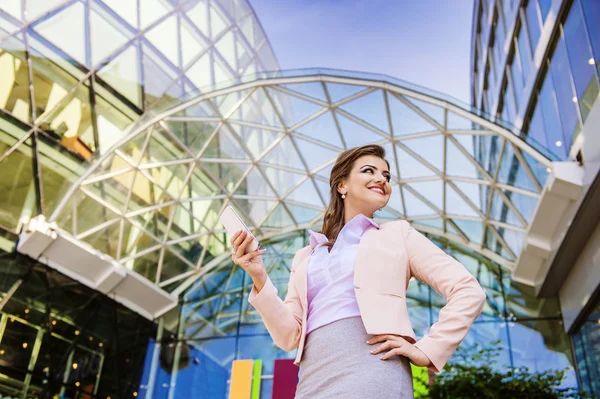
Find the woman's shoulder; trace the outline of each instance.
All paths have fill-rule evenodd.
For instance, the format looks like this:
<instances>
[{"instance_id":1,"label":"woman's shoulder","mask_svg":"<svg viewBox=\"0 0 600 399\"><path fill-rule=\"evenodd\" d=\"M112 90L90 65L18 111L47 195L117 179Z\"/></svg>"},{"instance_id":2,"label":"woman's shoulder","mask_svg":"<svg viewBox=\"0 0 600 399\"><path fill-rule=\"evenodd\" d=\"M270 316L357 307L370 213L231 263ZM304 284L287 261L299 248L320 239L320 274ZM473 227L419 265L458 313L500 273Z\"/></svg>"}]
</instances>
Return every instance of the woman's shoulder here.
<instances>
[{"instance_id":1,"label":"woman's shoulder","mask_svg":"<svg viewBox=\"0 0 600 399\"><path fill-rule=\"evenodd\" d=\"M380 230L383 231L389 232L390 231L394 231L403 233L412 225L406 220L402 219L398 219L380 224Z\"/></svg>"}]
</instances>

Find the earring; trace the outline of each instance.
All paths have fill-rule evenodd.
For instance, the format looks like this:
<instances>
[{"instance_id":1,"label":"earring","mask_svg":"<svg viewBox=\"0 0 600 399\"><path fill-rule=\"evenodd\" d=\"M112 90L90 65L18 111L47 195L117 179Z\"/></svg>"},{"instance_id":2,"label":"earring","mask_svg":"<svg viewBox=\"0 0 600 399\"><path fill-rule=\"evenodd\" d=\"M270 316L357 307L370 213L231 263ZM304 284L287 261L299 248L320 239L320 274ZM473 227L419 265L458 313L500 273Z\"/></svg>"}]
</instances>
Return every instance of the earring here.
<instances>
[{"instance_id":1,"label":"earring","mask_svg":"<svg viewBox=\"0 0 600 399\"><path fill-rule=\"evenodd\" d=\"M343 199L345 199L346 195L345 197L345 194L342 194L341 197Z\"/></svg>"}]
</instances>

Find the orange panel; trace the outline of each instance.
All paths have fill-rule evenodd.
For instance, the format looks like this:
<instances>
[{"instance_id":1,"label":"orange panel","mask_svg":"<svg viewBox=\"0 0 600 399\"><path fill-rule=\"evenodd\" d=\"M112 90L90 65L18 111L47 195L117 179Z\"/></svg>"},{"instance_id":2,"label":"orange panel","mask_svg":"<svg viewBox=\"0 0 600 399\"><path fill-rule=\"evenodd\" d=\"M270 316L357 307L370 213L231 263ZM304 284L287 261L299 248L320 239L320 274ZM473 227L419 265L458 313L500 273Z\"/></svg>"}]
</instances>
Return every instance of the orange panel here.
<instances>
[{"instance_id":1,"label":"orange panel","mask_svg":"<svg viewBox=\"0 0 600 399\"><path fill-rule=\"evenodd\" d=\"M254 360L233 360L230 388L229 399L250 399L252 385L253 367Z\"/></svg>"}]
</instances>

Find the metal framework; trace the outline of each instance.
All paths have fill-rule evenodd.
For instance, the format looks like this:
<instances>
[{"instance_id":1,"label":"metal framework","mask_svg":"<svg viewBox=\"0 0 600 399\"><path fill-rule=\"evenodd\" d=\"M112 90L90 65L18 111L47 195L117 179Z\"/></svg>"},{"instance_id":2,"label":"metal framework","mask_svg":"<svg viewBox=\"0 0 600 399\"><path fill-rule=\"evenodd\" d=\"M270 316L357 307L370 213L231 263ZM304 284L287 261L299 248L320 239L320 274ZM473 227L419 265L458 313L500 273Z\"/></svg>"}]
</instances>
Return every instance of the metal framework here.
<instances>
[{"instance_id":1,"label":"metal framework","mask_svg":"<svg viewBox=\"0 0 600 399\"><path fill-rule=\"evenodd\" d=\"M459 244L511 270L550 169L551 160L524 139L459 103L408 84L372 76L335 71L315 71L264 73L252 80L203 94L162 112L147 115L129 134L101 157L74 184L49 218L79 239L86 241L170 292L179 294L200 276L227 257L228 240L217 218L226 205L234 205L260 239L296 230L319 227L329 196L328 175L337 155L346 148L374 142L385 147L391 165L393 194L387 207L375 215L378 221L406 218L420 230Z\"/></svg>"}]
</instances>

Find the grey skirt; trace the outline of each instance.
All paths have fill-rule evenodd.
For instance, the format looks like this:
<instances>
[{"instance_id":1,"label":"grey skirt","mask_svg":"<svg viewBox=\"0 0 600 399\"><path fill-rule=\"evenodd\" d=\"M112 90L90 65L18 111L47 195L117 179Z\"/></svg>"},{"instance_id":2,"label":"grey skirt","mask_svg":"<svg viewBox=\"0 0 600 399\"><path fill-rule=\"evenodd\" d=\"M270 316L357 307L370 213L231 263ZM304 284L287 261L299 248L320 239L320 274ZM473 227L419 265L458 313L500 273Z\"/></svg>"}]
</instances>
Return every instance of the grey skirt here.
<instances>
[{"instance_id":1,"label":"grey skirt","mask_svg":"<svg viewBox=\"0 0 600 399\"><path fill-rule=\"evenodd\" d=\"M385 360L380 360L381 354L374 355L369 352L380 344L370 345L365 342L373 336L366 333L361 317L355 317L340 320L314 330L307 336L299 371L299 380L295 399L325 399L329 398L356 399L374 398L379 399L414 399L411 367L407 358L398 356Z\"/></svg>"}]
</instances>

